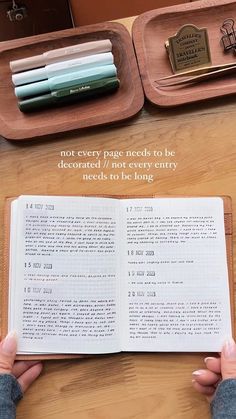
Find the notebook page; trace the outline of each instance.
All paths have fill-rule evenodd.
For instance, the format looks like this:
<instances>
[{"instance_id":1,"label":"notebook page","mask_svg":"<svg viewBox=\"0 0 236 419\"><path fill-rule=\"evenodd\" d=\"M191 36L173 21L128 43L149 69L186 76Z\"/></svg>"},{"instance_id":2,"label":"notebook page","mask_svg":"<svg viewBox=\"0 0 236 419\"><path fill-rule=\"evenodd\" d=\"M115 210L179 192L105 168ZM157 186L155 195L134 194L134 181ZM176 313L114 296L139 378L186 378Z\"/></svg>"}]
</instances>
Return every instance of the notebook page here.
<instances>
[{"instance_id":1,"label":"notebook page","mask_svg":"<svg viewBox=\"0 0 236 419\"><path fill-rule=\"evenodd\" d=\"M124 253L123 280L121 289L122 313L121 323L122 331L122 350L137 351L219 351L225 339L231 335L230 304L224 228L223 200L219 198L165 198L161 199L146 199L124 200L122 204L125 229L124 241L122 248Z\"/></svg>"},{"instance_id":2,"label":"notebook page","mask_svg":"<svg viewBox=\"0 0 236 419\"><path fill-rule=\"evenodd\" d=\"M10 295L11 319L10 327L17 331L19 339L19 353L95 353L116 352L120 350L118 320L119 294L119 265L118 261L119 207L116 200L102 198L22 196L17 201L17 221L12 223L17 227L17 246L12 245L14 265L10 270L11 274L10 283L15 284Z\"/></svg>"},{"instance_id":3,"label":"notebook page","mask_svg":"<svg viewBox=\"0 0 236 419\"><path fill-rule=\"evenodd\" d=\"M13 280L16 276L16 265L14 259L16 253L17 255L17 218L18 200L14 200L11 204L10 229L10 239L9 262L9 277L8 300L8 330L14 330L14 303L16 299L15 296L15 281Z\"/></svg>"}]
</instances>

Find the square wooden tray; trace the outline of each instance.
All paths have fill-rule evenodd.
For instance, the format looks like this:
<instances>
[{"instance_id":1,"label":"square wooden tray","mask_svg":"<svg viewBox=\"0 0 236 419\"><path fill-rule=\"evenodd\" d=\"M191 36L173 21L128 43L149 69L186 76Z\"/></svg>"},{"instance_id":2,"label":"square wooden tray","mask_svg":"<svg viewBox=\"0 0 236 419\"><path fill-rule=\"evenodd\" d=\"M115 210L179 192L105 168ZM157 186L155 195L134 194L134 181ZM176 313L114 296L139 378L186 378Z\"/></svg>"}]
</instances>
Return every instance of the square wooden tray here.
<instances>
[{"instance_id":1,"label":"square wooden tray","mask_svg":"<svg viewBox=\"0 0 236 419\"><path fill-rule=\"evenodd\" d=\"M236 62L235 56L232 51L224 54L223 48L220 41L222 36L220 28L226 18L232 18L236 21L236 2L225 0L205 0L149 11L139 16L135 21L133 27L133 38L135 47L141 76L146 97L153 103L163 107L167 107L185 104L217 97L225 95L231 95L236 93L236 77L232 74L219 78L189 85L164 88L157 87L155 80L172 74L171 67L164 44L167 39L178 31L183 24L193 24L201 28L207 27L212 60L212 65L221 64L229 62Z\"/></svg>"},{"instance_id":2,"label":"square wooden tray","mask_svg":"<svg viewBox=\"0 0 236 419\"><path fill-rule=\"evenodd\" d=\"M144 98L142 86L131 38L125 27L118 23L102 23L94 25L30 37L1 43L0 48L0 135L8 139L15 140L31 139L52 134L125 120L136 114L143 106ZM117 92L58 108L47 109L29 114L22 114L18 108L11 80L10 61L43 53L48 50L100 39L110 39L113 46L112 50L121 84Z\"/></svg>"}]
</instances>

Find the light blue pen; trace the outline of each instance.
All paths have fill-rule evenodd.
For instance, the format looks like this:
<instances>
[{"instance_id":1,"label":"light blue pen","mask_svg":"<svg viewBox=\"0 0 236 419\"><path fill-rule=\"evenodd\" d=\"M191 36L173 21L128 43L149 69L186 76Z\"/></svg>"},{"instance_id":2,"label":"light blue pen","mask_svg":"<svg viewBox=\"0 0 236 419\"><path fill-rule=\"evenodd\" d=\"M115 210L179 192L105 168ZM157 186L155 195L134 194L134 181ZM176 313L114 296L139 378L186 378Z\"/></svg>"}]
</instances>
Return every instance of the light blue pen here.
<instances>
[{"instance_id":1,"label":"light blue pen","mask_svg":"<svg viewBox=\"0 0 236 419\"><path fill-rule=\"evenodd\" d=\"M114 64L114 58L111 52L96 54L65 61L63 61L47 65L47 66L14 74L12 76L13 85L17 86L37 82L62 75L68 74L84 70L91 68L96 68L102 66Z\"/></svg>"},{"instance_id":2,"label":"light blue pen","mask_svg":"<svg viewBox=\"0 0 236 419\"><path fill-rule=\"evenodd\" d=\"M85 70L81 70L73 73L63 75L50 78L50 79L17 87L15 89L15 93L18 98L30 97L39 95L53 91L57 91L65 88L72 87L76 85L106 78L111 77L117 76L117 72L116 68L114 64L112 64L89 69Z\"/></svg>"}]
</instances>

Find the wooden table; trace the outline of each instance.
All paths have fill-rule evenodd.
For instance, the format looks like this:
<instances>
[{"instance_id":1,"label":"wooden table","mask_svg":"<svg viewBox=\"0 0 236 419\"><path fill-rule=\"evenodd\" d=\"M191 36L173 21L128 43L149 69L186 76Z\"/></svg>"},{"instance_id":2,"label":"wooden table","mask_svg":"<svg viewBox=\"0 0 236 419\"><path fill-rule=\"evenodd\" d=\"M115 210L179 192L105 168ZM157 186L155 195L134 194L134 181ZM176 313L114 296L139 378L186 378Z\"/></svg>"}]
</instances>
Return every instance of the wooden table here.
<instances>
[{"instance_id":1,"label":"wooden table","mask_svg":"<svg viewBox=\"0 0 236 419\"><path fill-rule=\"evenodd\" d=\"M160 110L147 103L142 111L137 117L116 126L99 128L32 142L11 143L1 138L0 143L1 162L0 166L1 190L0 194L1 226L2 227L4 198L21 194L91 194L95 193L130 194L182 194L231 195L234 203L234 221L236 218L236 97L231 97L172 110ZM203 367L204 354L124 354L82 360L49 362L45 363L44 372L37 382L32 386L18 408L18 419L149 419L191 419L209 417L209 408L204 399L191 389L191 371ZM82 180L83 173L99 174L101 170L58 169L62 151L104 150L129 151L142 151L146 149L152 151L173 151L174 156L161 159L178 163L175 171L168 169L160 169L150 170L154 181L121 179L121 171L130 176L134 175L134 169L128 167L129 163L148 160L144 157L122 157L118 160L109 159L109 167L102 170L109 177L113 174L119 175L119 180ZM110 168L113 162L121 162L125 168ZM71 162L77 159L72 157L63 157L64 161ZM143 169L137 169L139 175L148 174ZM125 24L130 27L133 19L126 19ZM147 161L157 162L157 158L153 157ZM83 161L96 161L85 157ZM2 245L2 228L0 241Z\"/></svg>"}]
</instances>

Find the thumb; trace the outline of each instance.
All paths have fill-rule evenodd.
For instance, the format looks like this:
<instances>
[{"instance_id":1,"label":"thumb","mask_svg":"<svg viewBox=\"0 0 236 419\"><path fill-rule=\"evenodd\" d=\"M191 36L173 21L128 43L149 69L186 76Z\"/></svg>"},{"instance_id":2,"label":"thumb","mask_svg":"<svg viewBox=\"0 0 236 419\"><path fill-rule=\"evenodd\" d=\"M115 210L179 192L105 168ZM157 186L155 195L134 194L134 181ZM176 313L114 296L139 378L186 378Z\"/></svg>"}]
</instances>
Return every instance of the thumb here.
<instances>
[{"instance_id":1,"label":"thumb","mask_svg":"<svg viewBox=\"0 0 236 419\"><path fill-rule=\"evenodd\" d=\"M10 332L1 343L0 346L0 374L10 374L12 371L12 369L15 359L17 347L17 343L16 334L15 332Z\"/></svg>"},{"instance_id":2,"label":"thumb","mask_svg":"<svg viewBox=\"0 0 236 419\"><path fill-rule=\"evenodd\" d=\"M221 358L221 370L223 381L224 379L235 378L236 380L236 345L234 339L229 339L231 340L226 341L222 349Z\"/></svg>"}]
</instances>

